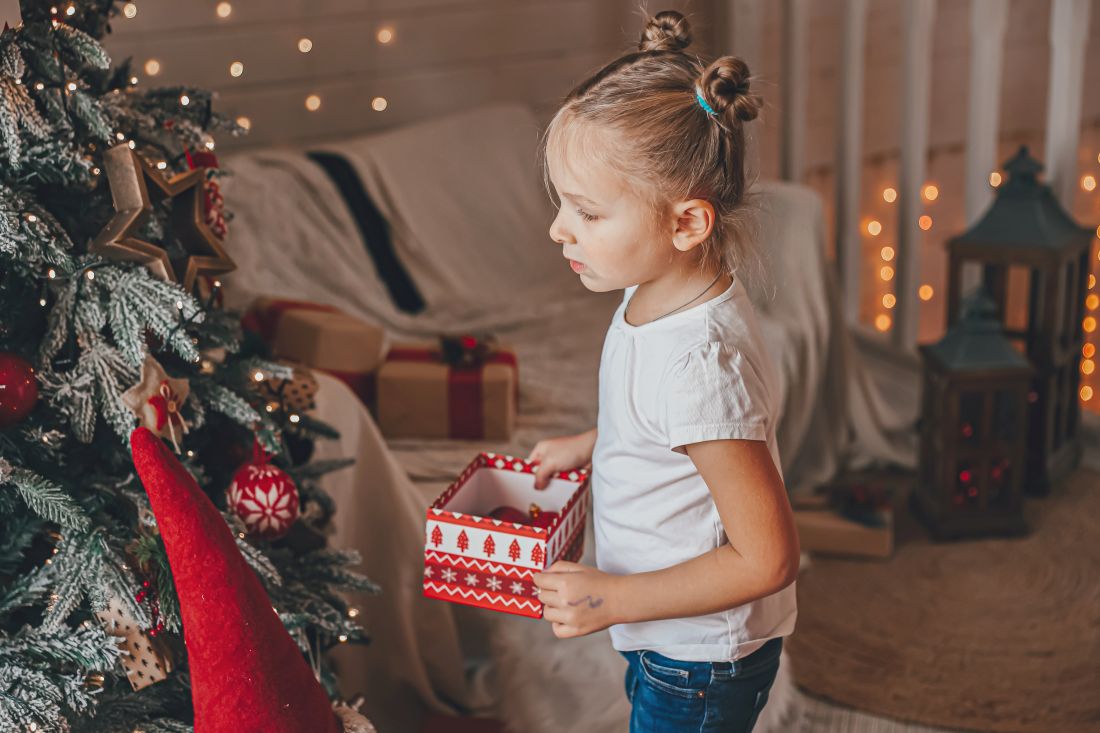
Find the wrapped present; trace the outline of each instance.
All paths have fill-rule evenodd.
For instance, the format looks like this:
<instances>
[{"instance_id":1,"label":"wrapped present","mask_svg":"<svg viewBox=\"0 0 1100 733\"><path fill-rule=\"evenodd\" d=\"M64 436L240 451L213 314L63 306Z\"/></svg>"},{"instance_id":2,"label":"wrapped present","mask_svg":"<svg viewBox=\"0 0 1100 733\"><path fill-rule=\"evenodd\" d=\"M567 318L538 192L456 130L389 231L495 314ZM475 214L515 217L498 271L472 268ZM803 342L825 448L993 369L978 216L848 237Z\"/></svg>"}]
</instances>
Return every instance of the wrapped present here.
<instances>
[{"instance_id":1,"label":"wrapped present","mask_svg":"<svg viewBox=\"0 0 1100 733\"><path fill-rule=\"evenodd\" d=\"M444 336L436 343L398 343L390 347L381 368L357 381L346 378L371 410L382 433L388 438L439 438L506 441L510 439L515 423L519 395L518 366L514 351L491 338L455 337Z\"/></svg>"},{"instance_id":2,"label":"wrapped present","mask_svg":"<svg viewBox=\"0 0 1100 733\"><path fill-rule=\"evenodd\" d=\"M385 330L379 326L341 311L331 305L302 301L268 298L256 299L242 321L244 327L257 333L269 344L276 356L340 375L359 375L376 369L383 359L389 344Z\"/></svg>"},{"instance_id":3,"label":"wrapped present","mask_svg":"<svg viewBox=\"0 0 1100 733\"><path fill-rule=\"evenodd\" d=\"M893 513L891 509L879 510L877 518L880 526L871 526L848 518L832 510L797 509L793 512L802 550L812 553L858 557L889 558L893 551Z\"/></svg>"},{"instance_id":4,"label":"wrapped present","mask_svg":"<svg viewBox=\"0 0 1100 733\"><path fill-rule=\"evenodd\" d=\"M585 527L591 499L589 469L564 470L552 476L544 490L534 489L535 465L509 455L486 452L479 453L458 477L426 511L424 596L540 619L544 609L532 580L534 572L541 572L560 559L577 562L583 553ZM491 518L490 513L502 507L527 507L536 502L545 522L529 523Z\"/></svg>"}]
</instances>

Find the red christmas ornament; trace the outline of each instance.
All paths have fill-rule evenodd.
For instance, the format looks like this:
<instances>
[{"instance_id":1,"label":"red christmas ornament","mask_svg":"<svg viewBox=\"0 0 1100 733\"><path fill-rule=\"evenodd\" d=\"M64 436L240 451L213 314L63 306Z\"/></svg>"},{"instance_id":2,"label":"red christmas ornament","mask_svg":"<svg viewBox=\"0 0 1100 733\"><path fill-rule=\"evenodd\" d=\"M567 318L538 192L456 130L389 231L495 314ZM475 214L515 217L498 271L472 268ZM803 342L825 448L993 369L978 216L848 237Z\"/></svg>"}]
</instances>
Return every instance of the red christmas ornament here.
<instances>
[{"instance_id":1,"label":"red christmas ornament","mask_svg":"<svg viewBox=\"0 0 1100 733\"><path fill-rule=\"evenodd\" d=\"M276 538L286 533L299 515L299 495L297 487L285 472L267 462L267 456L257 440L254 444L252 461L244 464L236 472L227 493L227 501L230 508L244 523L251 534L267 539Z\"/></svg>"},{"instance_id":2,"label":"red christmas ornament","mask_svg":"<svg viewBox=\"0 0 1100 733\"><path fill-rule=\"evenodd\" d=\"M497 507L490 512L489 517L495 519L507 522L518 523L538 527L549 527L559 515L559 512L543 511L537 504L532 503L527 513L513 507L505 505Z\"/></svg>"},{"instance_id":3,"label":"red christmas ornament","mask_svg":"<svg viewBox=\"0 0 1100 733\"><path fill-rule=\"evenodd\" d=\"M0 429L4 429L22 421L33 409L37 401L38 390L33 368L25 359L13 354L0 352Z\"/></svg>"}]
</instances>

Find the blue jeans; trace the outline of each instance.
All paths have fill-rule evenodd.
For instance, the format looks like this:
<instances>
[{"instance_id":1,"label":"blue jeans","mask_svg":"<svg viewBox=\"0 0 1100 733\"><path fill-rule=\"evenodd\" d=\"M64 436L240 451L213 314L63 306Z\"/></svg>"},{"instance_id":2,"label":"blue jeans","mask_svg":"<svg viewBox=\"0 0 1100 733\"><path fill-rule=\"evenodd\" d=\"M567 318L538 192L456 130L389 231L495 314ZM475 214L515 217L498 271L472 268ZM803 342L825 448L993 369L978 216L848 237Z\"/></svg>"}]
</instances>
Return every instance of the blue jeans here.
<instances>
[{"instance_id":1,"label":"blue jeans","mask_svg":"<svg viewBox=\"0 0 1100 733\"><path fill-rule=\"evenodd\" d=\"M747 733L752 730L765 704L778 670L783 638L778 636L747 656L732 662L701 662L676 660L649 650L620 652L628 661L625 683L627 696L632 705L629 733Z\"/></svg>"}]
</instances>

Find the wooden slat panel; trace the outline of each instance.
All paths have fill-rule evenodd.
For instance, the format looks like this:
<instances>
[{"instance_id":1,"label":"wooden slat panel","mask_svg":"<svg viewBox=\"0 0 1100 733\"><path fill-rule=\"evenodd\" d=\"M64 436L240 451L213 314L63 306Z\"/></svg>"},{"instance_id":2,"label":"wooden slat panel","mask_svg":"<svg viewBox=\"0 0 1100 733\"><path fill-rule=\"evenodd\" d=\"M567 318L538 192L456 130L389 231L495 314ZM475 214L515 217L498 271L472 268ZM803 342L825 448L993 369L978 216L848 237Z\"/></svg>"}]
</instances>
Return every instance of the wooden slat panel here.
<instances>
[{"instance_id":1,"label":"wooden slat panel","mask_svg":"<svg viewBox=\"0 0 1100 733\"><path fill-rule=\"evenodd\" d=\"M922 231L917 224L921 209L921 189L925 178L932 62L933 28L936 0L911 0L905 4L904 57L905 61L903 83L900 90L902 95L901 148L901 167L898 190L898 245L895 293L897 300L896 318L892 332L895 346L908 351L915 351L919 311L918 287L920 276Z\"/></svg>"},{"instance_id":2,"label":"wooden slat panel","mask_svg":"<svg viewBox=\"0 0 1100 733\"><path fill-rule=\"evenodd\" d=\"M780 153L783 180L801 181L804 164L807 83L809 77L806 36L809 12L808 0L784 0L784 31L783 98L784 102L783 123L783 134Z\"/></svg>"},{"instance_id":3,"label":"wooden slat panel","mask_svg":"<svg viewBox=\"0 0 1100 733\"><path fill-rule=\"evenodd\" d=\"M999 117L1001 93L1001 73L1009 6L1002 0L972 0L970 19L970 54L968 115L966 149L966 178L965 201L967 226L974 224L990 205L993 193L989 181L989 174L999 167L997 144L999 137ZM975 263L968 263L961 280L961 290L965 295L980 283L981 269Z\"/></svg>"},{"instance_id":4,"label":"wooden slat panel","mask_svg":"<svg viewBox=\"0 0 1100 733\"><path fill-rule=\"evenodd\" d=\"M1090 0L1053 0L1051 11L1050 42L1051 62L1047 114L1047 139L1045 159L1046 177L1054 193L1065 207L1072 211L1076 191L1078 168L1078 147L1080 131L1085 55L1084 51L1089 27Z\"/></svg>"},{"instance_id":5,"label":"wooden slat panel","mask_svg":"<svg viewBox=\"0 0 1100 733\"><path fill-rule=\"evenodd\" d=\"M839 66L841 82L838 111L837 162L838 171L836 212L837 270L842 292L845 322L855 326L859 318L861 283L862 245L859 230L859 205L863 171L861 142L864 104L863 88L867 0L846 0L844 6L843 51Z\"/></svg>"},{"instance_id":6,"label":"wooden slat panel","mask_svg":"<svg viewBox=\"0 0 1100 733\"><path fill-rule=\"evenodd\" d=\"M548 107L556 104L563 92L562 78L578 78L608 58L608 50L603 50L577 56L531 59L502 66L478 66L449 71L422 72L392 79L367 82L354 79L333 80L311 88L323 98L321 108L315 112L306 111L302 101L307 91L306 86L292 86L226 93L217 107L229 115L246 114L253 120L252 133L238 141L222 140L221 148L293 143L300 140L316 140L363 133L496 101L523 100L534 106ZM387 98L389 105L384 112L374 112L370 106L371 98L377 94Z\"/></svg>"},{"instance_id":7,"label":"wooden slat panel","mask_svg":"<svg viewBox=\"0 0 1100 733\"><path fill-rule=\"evenodd\" d=\"M391 22L397 38L385 46L375 40L375 30L383 23L371 16L315 23L307 34L298 28L239 28L204 39L200 45L190 33L169 37L133 34L108 40L107 48L114 57L134 56L139 76L156 85L182 83L226 92L249 90L258 85L282 84L293 80L385 77L412 70L446 68L492 58L504 63L528 55L561 54L611 46L618 37L618 16L583 0L574 0L553 5L521 5L505 9L480 9L459 13L442 13L407 23ZM158 59L162 73L148 78L141 69L148 58ZM298 39L305 34L314 42L309 54L297 51ZM234 78L229 75L229 63L240 60L244 65L244 75ZM613 6L625 5L617 0Z\"/></svg>"}]
</instances>

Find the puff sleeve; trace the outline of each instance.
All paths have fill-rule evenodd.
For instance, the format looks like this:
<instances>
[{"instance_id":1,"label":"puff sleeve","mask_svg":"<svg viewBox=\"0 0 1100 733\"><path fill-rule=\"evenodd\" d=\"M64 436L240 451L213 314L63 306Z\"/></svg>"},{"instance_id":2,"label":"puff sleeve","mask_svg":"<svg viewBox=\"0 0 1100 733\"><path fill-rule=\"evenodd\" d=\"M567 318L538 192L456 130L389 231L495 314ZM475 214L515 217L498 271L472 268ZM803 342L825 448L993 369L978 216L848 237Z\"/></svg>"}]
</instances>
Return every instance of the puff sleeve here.
<instances>
[{"instance_id":1,"label":"puff sleeve","mask_svg":"<svg viewBox=\"0 0 1100 733\"><path fill-rule=\"evenodd\" d=\"M768 391L758 372L739 349L717 342L709 342L690 350L673 362L663 382L663 397L665 413L665 428L669 449L686 456L685 446L692 443L721 439L766 440L768 423L770 416Z\"/></svg>"}]
</instances>

